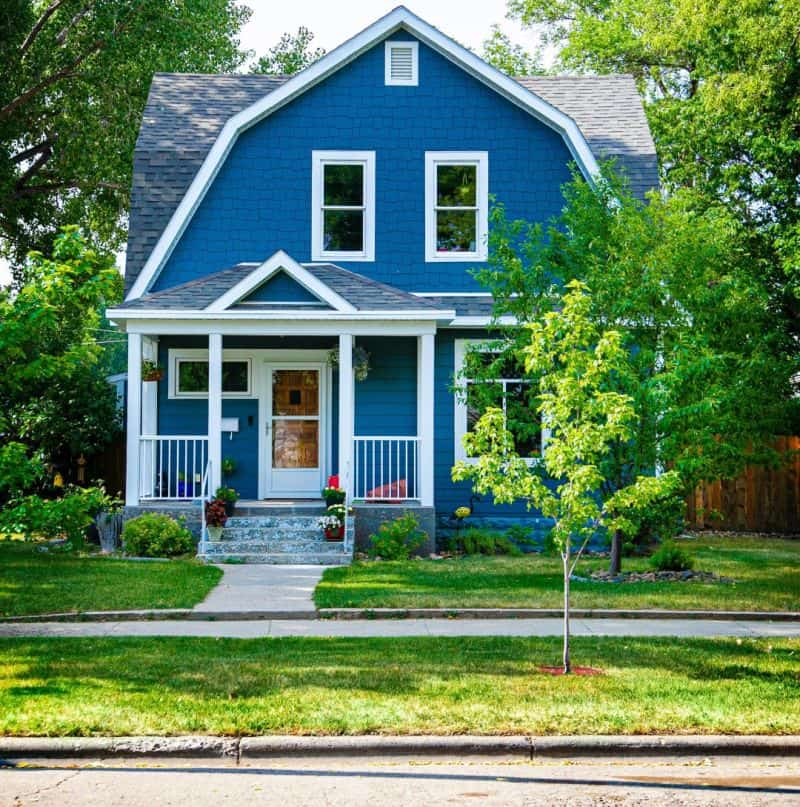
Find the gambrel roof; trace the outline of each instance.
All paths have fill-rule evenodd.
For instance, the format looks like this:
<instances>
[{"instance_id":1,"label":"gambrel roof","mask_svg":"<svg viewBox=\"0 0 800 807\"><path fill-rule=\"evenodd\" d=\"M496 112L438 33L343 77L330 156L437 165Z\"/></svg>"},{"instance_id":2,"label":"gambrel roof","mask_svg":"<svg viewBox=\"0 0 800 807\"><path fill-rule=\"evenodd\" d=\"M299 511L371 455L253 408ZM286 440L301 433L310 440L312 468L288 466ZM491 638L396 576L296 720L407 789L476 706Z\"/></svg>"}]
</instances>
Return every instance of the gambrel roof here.
<instances>
[{"instance_id":1,"label":"gambrel roof","mask_svg":"<svg viewBox=\"0 0 800 807\"><path fill-rule=\"evenodd\" d=\"M513 81L401 6L305 70L291 77L179 74L157 74L153 79L135 152L126 269L126 293L143 294L175 242L239 133L348 63L385 36L401 29L409 32L561 134L585 176L592 177L600 159L615 158L639 197L658 184L655 149L635 83L630 76L578 77L530 77Z\"/></svg>"}]
</instances>

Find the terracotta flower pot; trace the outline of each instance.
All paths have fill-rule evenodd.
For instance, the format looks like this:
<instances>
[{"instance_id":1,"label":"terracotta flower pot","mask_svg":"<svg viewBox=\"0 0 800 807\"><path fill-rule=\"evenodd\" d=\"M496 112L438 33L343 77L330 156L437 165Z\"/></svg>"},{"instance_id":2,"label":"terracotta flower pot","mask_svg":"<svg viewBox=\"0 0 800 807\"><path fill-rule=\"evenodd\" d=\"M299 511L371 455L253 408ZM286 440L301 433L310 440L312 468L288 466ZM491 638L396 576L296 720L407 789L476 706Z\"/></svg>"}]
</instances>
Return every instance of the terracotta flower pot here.
<instances>
[{"instance_id":1,"label":"terracotta flower pot","mask_svg":"<svg viewBox=\"0 0 800 807\"><path fill-rule=\"evenodd\" d=\"M344 532L344 528L345 527L341 526L335 529L331 528L325 530L325 536L326 540L331 541L342 541Z\"/></svg>"}]
</instances>

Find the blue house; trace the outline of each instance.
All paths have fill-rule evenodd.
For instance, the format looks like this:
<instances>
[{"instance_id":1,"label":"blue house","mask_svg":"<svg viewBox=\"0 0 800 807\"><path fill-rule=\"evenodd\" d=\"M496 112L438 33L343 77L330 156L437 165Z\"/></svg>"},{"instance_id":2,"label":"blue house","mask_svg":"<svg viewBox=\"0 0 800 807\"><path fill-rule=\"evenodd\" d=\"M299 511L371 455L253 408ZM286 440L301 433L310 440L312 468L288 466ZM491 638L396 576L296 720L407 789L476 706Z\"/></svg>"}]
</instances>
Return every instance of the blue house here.
<instances>
[{"instance_id":1,"label":"blue house","mask_svg":"<svg viewBox=\"0 0 800 807\"><path fill-rule=\"evenodd\" d=\"M472 504L476 519L525 518L527 513L471 499L469 486L451 482L451 466L464 455L462 440L472 416L453 386L469 343L487 339L493 302L469 272L486 261L490 198L502 201L511 217L543 222L559 212L572 163L591 181L600 160L612 156L640 196L657 184L655 148L631 77L507 77L401 6L293 77L158 74L154 79L136 146L124 302L107 313L128 334L127 513L153 508L200 518L200 502L224 482L239 490L239 510L221 542L200 541L200 554L278 558L280 546L256 546L270 537L308 531L328 476L337 474L355 511L342 559L351 551L353 526L360 537L397 510L412 509L430 534L446 525L455 507ZM499 379L508 400L519 390L513 379ZM148 380L152 362L164 370L158 383ZM299 542L285 558L302 555ZM526 447L533 456L543 449L539 444Z\"/></svg>"}]
</instances>

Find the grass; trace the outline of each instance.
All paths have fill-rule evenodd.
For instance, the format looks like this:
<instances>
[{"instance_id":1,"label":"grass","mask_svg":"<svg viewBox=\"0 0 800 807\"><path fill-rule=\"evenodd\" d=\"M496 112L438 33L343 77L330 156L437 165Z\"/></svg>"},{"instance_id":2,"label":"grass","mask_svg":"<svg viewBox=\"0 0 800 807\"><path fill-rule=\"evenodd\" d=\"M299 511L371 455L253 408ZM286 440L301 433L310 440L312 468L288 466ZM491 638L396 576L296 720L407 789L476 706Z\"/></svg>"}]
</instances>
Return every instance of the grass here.
<instances>
[{"instance_id":1,"label":"grass","mask_svg":"<svg viewBox=\"0 0 800 807\"><path fill-rule=\"evenodd\" d=\"M425 638L333 639L299 638L246 640L194 638L69 638L0 640L0 735L245 734L361 734L365 733L482 734L800 733L800 640L575 638L573 645L573 663L603 668L605 676L557 677L539 671L540 665L558 664L560 643L556 638Z\"/></svg>"},{"instance_id":2,"label":"grass","mask_svg":"<svg viewBox=\"0 0 800 807\"><path fill-rule=\"evenodd\" d=\"M16 541L0 541L0 617L77 610L112 610L166 608L190 608L202 600L220 579L221 573L218 569L190 560L175 560L168 562L140 562L121 559L60 553L40 553L35 543Z\"/></svg>"},{"instance_id":3,"label":"grass","mask_svg":"<svg viewBox=\"0 0 800 807\"><path fill-rule=\"evenodd\" d=\"M314 593L317 607L454 607L561 607L561 560L555 556L532 555L523 558L471 557L433 561L367 562L326 570ZM613 584L575 582L571 587L574 607L636 609L800 610L800 540L741 536L699 535L678 541L696 556L696 568L735 579L735 584L680 582ZM576 572L581 575L607 566L608 560L595 558L582 561ZM647 570L646 558L624 558L623 570Z\"/></svg>"}]
</instances>

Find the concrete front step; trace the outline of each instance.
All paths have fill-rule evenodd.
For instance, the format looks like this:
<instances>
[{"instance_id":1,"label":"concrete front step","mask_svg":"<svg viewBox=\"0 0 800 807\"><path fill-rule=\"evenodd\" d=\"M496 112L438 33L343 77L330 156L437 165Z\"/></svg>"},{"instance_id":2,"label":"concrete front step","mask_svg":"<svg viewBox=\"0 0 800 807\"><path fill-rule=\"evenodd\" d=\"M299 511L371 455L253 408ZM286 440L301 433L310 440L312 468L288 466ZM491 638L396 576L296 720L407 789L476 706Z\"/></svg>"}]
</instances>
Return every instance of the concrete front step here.
<instances>
[{"instance_id":1,"label":"concrete front step","mask_svg":"<svg viewBox=\"0 0 800 807\"><path fill-rule=\"evenodd\" d=\"M213 554L239 552L246 553L250 552L263 553L285 552L299 554L304 552L315 553L325 553L342 551L343 542L327 542L323 540L313 540L305 541L297 539L285 541L277 540L224 540L208 542L205 552Z\"/></svg>"}]
</instances>

